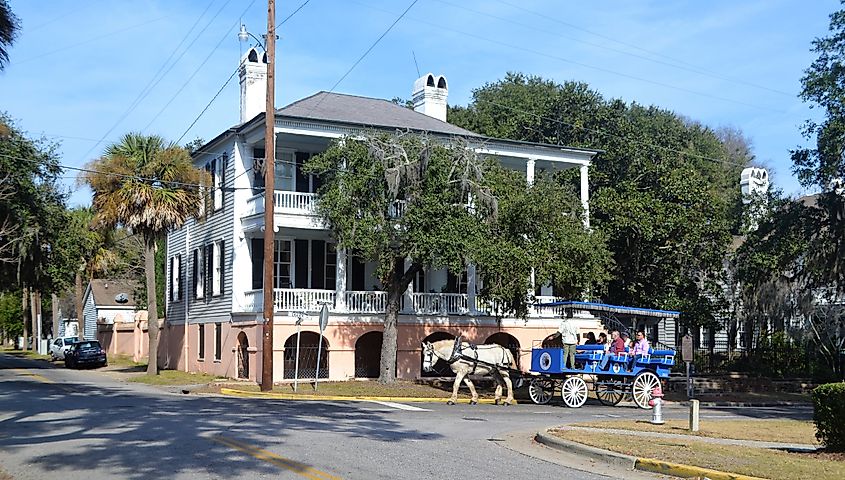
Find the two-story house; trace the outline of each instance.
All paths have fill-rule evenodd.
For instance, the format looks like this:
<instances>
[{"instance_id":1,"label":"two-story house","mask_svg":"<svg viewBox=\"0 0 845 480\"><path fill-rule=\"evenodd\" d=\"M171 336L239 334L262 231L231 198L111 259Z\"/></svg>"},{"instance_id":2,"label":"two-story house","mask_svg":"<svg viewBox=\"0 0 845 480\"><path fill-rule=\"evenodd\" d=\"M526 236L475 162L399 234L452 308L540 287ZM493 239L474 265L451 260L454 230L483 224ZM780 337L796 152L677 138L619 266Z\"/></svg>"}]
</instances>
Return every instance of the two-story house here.
<instances>
[{"instance_id":1,"label":"two-story house","mask_svg":"<svg viewBox=\"0 0 845 480\"><path fill-rule=\"evenodd\" d=\"M410 130L444 138L463 137L475 150L525 174L530 183L538 170L579 169L581 202L588 211L588 168L597 151L484 137L446 122L448 85L445 77L428 74L414 82L412 109L384 100L322 91L275 111L275 189L273 206L264 206L262 163L265 156L264 117L266 70L259 51L252 49L243 57L240 69L240 123L223 131L193 154L195 165L207 169L213 179L202 219L192 220L167 235L167 316L160 347L164 366L252 380L260 378L263 287L263 237L274 234L274 381L292 380L296 366L297 330L299 334L299 377L345 379L377 376L386 296L376 278L374 265L337 248L330 233L314 211L319 179L303 172L303 163L311 156L324 151L333 140L367 130ZM522 365L529 365L531 344L556 332L560 313L549 309L525 319L495 317L475 298L481 280L471 264L462 273L431 269L420 274L405 294L399 322L398 377L415 378L423 375L420 366L420 342L462 335L475 343L495 342L510 347ZM329 303L331 316L323 341L324 352L318 369L315 352L319 336L317 316L322 301ZM598 319L583 313L575 317L583 332L601 330ZM264 231L263 209L273 207L275 232ZM538 286L541 300L552 300L550 286Z\"/></svg>"}]
</instances>

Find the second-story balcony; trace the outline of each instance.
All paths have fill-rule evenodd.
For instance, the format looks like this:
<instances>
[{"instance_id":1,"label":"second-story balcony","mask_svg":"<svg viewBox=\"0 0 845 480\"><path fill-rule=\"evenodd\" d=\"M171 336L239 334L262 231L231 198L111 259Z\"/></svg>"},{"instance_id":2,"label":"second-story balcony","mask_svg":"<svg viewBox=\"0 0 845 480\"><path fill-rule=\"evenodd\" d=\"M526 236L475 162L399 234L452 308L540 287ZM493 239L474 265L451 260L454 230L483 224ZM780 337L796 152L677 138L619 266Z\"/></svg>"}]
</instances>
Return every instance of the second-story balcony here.
<instances>
[{"instance_id":1,"label":"second-story balcony","mask_svg":"<svg viewBox=\"0 0 845 480\"><path fill-rule=\"evenodd\" d=\"M274 201L274 212L282 214L305 215L316 215L316 194L276 190L273 195ZM247 201L246 215L264 214L264 193L251 196Z\"/></svg>"}]
</instances>

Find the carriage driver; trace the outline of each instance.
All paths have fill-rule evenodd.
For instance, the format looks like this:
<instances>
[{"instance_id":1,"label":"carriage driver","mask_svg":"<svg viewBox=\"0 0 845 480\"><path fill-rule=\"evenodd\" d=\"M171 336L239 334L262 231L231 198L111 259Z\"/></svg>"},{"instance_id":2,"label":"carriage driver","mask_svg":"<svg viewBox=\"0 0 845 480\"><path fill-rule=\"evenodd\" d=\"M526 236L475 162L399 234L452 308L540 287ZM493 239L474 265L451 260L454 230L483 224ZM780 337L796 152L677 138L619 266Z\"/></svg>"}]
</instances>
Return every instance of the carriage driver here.
<instances>
[{"instance_id":1,"label":"carriage driver","mask_svg":"<svg viewBox=\"0 0 845 480\"><path fill-rule=\"evenodd\" d=\"M577 341L577 333L576 328L567 316L564 317L558 330L561 336L561 341L564 347L564 368L568 368L575 369L575 358Z\"/></svg>"}]
</instances>

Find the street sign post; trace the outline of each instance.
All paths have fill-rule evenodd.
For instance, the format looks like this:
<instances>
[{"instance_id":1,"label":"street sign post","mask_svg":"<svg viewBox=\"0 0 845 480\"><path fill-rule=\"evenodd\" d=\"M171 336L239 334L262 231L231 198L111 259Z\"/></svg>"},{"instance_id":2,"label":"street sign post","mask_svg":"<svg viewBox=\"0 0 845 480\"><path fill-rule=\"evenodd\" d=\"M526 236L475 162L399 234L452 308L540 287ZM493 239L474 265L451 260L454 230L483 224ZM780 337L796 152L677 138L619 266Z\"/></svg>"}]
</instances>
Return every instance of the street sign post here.
<instances>
[{"instance_id":1,"label":"street sign post","mask_svg":"<svg viewBox=\"0 0 845 480\"><path fill-rule=\"evenodd\" d=\"M320 369L321 353L321 349L323 338L323 333L328 323L329 312L327 304L323 303L320 313L319 318L320 337L318 345L318 349L316 371L315 375L314 390L317 391L317 386L319 379Z\"/></svg>"},{"instance_id":2,"label":"street sign post","mask_svg":"<svg viewBox=\"0 0 845 480\"><path fill-rule=\"evenodd\" d=\"M682 344L681 351L682 359L686 365L687 395L689 399L694 396L692 380L690 375L691 365L694 356L693 339L691 335L687 332L682 339Z\"/></svg>"},{"instance_id":3,"label":"street sign post","mask_svg":"<svg viewBox=\"0 0 845 480\"><path fill-rule=\"evenodd\" d=\"M301 324L305 317L305 315L297 312L294 315L297 319L295 323L297 328L296 349L294 380L294 387L293 385L294 392L297 392L298 384L298 371L300 351L300 330Z\"/></svg>"}]
</instances>

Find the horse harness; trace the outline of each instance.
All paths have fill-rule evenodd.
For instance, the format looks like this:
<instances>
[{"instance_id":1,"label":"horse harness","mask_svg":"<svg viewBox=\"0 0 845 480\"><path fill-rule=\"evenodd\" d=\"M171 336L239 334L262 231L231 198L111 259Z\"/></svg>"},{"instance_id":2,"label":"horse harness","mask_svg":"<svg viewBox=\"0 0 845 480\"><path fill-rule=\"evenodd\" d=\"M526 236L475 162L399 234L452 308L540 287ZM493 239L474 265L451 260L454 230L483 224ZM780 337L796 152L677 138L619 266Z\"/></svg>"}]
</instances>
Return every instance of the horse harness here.
<instances>
[{"instance_id":1,"label":"horse harness","mask_svg":"<svg viewBox=\"0 0 845 480\"><path fill-rule=\"evenodd\" d=\"M460 360L464 360L470 362L472 365L472 369L469 373L469 375L474 375L479 363L485 366L498 369L502 366L509 367L507 364L507 355L503 346L502 348L502 359L501 364L494 364L478 359L478 347L476 344L468 342L469 349L472 351L473 356L465 355L462 343L462 336L458 335L455 339L455 342L452 353L447 363L450 365Z\"/></svg>"}]
</instances>

